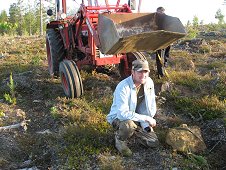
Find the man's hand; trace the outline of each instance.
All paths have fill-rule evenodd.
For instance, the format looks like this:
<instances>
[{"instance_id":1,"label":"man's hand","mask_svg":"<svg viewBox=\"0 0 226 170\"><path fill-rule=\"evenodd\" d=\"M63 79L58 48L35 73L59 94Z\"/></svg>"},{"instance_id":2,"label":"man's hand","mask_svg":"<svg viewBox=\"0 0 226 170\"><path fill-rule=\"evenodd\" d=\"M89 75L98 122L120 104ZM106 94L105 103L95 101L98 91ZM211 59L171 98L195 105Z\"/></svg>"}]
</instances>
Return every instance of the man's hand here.
<instances>
[{"instance_id":1,"label":"man's hand","mask_svg":"<svg viewBox=\"0 0 226 170\"><path fill-rule=\"evenodd\" d=\"M156 120L153 118L149 116L146 116L146 120L145 121L149 123L151 127L157 126L156 125Z\"/></svg>"}]
</instances>

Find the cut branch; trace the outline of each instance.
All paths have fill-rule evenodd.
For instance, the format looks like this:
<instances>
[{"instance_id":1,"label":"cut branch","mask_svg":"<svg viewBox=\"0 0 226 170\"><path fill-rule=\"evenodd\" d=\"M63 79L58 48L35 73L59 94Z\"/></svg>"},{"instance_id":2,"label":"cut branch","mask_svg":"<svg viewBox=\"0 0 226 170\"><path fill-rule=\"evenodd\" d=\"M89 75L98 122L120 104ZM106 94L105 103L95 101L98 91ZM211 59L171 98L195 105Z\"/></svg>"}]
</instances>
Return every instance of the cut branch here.
<instances>
[{"instance_id":1,"label":"cut branch","mask_svg":"<svg viewBox=\"0 0 226 170\"><path fill-rule=\"evenodd\" d=\"M25 120L21 122L16 124L6 126L0 127L0 132L14 129L19 129L17 128L23 127L25 131L26 129L27 131L27 124L28 120Z\"/></svg>"}]
</instances>

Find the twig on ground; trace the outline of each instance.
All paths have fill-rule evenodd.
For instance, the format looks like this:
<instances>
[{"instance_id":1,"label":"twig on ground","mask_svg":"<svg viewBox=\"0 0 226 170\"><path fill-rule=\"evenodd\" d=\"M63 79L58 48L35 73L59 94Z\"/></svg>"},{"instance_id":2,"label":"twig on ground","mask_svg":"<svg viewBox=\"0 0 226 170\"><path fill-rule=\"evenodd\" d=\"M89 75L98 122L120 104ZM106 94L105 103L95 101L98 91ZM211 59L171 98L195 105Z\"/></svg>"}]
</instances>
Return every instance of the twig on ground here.
<instances>
[{"instance_id":1,"label":"twig on ground","mask_svg":"<svg viewBox=\"0 0 226 170\"><path fill-rule=\"evenodd\" d=\"M210 150L209 152L213 152L211 151L222 141L218 141Z\"/></svg>"},{"instance_id":2,"label":"twig on ground","mask_svg":"<svg viewBox=\"0 0 226 170\"><path fill-rule=\"evenodd\" d=\"M26 132L27 128L27 122L30 120L23 120L22 122L12 125L11 125L0 127L0 132L8 130L17 129L21 127L23 127Z\"/></svg>"}]
</instances>

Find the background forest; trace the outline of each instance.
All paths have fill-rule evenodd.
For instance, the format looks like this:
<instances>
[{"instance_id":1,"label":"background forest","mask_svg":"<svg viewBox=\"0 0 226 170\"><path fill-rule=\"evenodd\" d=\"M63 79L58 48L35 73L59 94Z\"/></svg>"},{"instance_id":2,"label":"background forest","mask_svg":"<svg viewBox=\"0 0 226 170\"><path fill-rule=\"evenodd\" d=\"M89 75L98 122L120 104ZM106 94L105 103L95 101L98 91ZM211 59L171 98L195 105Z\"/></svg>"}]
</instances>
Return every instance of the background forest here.
<instances>
[{"instance_id":1,"label":"background forest","mask_svg":"<svg viewBox=\"0 0 226 170\"><path fill-rule=\"evenodd\" d=\"M46 7L41 3L39 3L44 1L40 0L35 0L33 4L28 4L27 6L23 0L19 0L15 3L11 4L9 10L8 15L6 10L1 11L0 16L0 35L13 35L13 36L17 35L21 36L28 35L42 35L45 33L45 29L46 23L47 23L54 18L47 15L47 10L50 8L54 9L54 4L50 4L50 6ZM200 30L201 31L208 32L212 31L216 31L225 28L225 22L224 17L225 17L222 13L221 8L216 11L215 17L218 21L217 25L212 23L205 25L204 25L202 20L201 22L197 16L193 17L192 21L188 21L186 25L185 26L188 32L189 36L189 37L194 38ZM70 15L72 15L76 13L70 9L68 9Z\"/></svg>"}]
</instances>

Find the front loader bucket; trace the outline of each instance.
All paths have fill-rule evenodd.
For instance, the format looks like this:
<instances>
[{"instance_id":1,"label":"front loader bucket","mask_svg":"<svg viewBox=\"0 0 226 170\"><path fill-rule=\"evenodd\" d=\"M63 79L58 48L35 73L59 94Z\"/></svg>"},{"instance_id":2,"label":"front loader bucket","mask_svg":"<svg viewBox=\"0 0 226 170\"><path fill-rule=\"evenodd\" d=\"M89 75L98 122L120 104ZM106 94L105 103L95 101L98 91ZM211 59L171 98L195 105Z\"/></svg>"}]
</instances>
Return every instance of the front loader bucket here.
<instances>
[{"instance_id":1,"label":"front loader bucket","mask_svg":"<svg viewBox=\"0 0 226 170\"><path fill-rule=\"evenodd\" d=\"M154 51L158 49L162 49L166 47L175 41L185 36L186 34L184 27L181 22L178 18L169 16L164 14L154 13L126 13L120 14L114 13L112 14L104 13L98 15L98 32L100 43L100 51L104 54L115 54L132 52L145 51Z\"/></svg>"}]
</instances>

